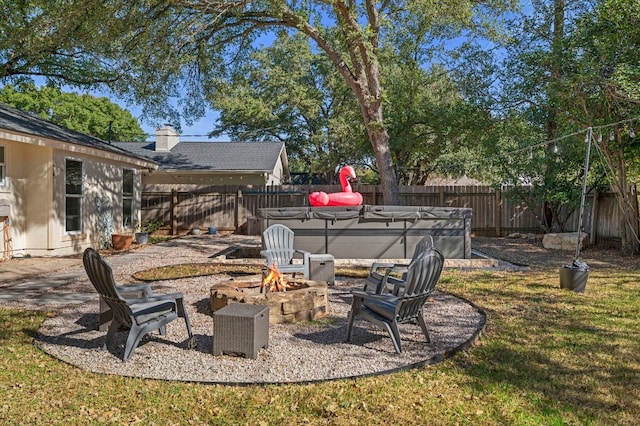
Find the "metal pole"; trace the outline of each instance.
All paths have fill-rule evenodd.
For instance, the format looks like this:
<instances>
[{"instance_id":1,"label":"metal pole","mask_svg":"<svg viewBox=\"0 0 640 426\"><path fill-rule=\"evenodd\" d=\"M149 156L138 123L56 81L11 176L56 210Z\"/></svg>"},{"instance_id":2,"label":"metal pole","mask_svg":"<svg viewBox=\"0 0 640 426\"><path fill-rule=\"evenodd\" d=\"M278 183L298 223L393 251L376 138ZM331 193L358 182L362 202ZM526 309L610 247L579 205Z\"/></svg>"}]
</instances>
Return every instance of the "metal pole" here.
<instances>
[{"instance_id":1,"label":"metal pole","mask_svg":"<svg viewBox=\"0 0 640 426\"><path fill-rule=\"evenodd\" d=\"M581 243L581 231L583 218L586 193L587 178L589 166L591 143L593 135L593 130L591 126L587 130L586 136L587 148L584 165L584 172L582 188L580 210L578 226L577 244L576 247L575 260L578 260L579 258Z\"/></svg>"}]
</instances>

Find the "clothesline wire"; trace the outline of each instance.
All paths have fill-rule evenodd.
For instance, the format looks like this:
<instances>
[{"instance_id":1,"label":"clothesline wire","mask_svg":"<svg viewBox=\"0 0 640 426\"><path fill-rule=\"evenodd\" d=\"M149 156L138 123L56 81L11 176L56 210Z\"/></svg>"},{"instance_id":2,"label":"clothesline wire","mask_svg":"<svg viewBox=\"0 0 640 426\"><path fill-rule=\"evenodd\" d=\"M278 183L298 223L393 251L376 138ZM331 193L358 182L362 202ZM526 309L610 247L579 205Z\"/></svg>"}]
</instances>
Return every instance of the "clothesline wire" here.
<instances>
[{"instance_id":1,"label":"clothesline wire","mask_svg":"<svg viewBox=\"0 0 640 426\"><path fill-rule=\"evenodd\" d=\"M595 132L596 131L602 132L603 130L624 124L636 121L640 121L640 115L635 117L608 124L588 127L582 130L577 131L573 133L565 135L539 143L535 144L522 148L507 152L505 155L510 155L519 153L529 151L536 148L545 147L556 143L561 141L578 135L583 134L591 129Z\"/></svg>"}]
</instances>

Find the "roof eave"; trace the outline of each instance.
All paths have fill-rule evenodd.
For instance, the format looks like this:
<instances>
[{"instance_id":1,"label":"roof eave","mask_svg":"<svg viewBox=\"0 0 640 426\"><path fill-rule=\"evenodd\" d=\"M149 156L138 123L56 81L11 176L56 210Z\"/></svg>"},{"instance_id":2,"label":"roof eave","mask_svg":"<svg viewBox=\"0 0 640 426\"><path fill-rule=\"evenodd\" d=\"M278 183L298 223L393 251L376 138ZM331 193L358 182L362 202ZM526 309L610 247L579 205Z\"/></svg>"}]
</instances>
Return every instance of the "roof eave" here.
<instances>
[{"instance_id":1,"label":"roof eave","mask_svg":"<svg viewBox=\"0 0 640 426\"><path fill-rule=\"evenodd\" d=\"M121 154L108 149L80 144L73 142L64 141L26 133L0 128L0 139L33 145L53 148L80 154L95 156L133 165L142 169L158 170L159 163L144 157L139 156L123 151ZM98 152L105 154L98 155Z\"/></svg>"}]
</instances>

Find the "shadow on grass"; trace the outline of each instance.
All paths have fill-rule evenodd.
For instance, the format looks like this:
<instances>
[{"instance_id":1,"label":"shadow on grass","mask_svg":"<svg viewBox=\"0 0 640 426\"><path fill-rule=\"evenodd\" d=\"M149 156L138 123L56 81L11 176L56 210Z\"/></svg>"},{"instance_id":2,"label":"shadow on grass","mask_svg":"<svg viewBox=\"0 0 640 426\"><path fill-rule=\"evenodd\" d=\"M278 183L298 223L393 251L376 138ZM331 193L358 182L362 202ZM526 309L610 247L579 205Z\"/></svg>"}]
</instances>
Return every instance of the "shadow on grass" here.
<instances>
[{"instance_id":1,"label":"shadow on grass","mask_svg":"<svg viewBox=\"0 0 640 426\"><path fill-rule=\"evenodd\" d=\"M453 358L453 363L474 379L473 385L481 392L491 389L521 396L539 408L539 413L552 412L575 412L584 420L615 418L630 410L637 410L637 391L628 390L640 388L640 345L636 318L640 315L637 274L630 274L635 277L634 290L629 284L634 280L622 273L613 283L608 272L591 274L585 295L557 288L557 275L542 276L484 277L468 295L489 314L490 331L485 336L481 345L468 356Z\"/></svg>"}]
</instances>

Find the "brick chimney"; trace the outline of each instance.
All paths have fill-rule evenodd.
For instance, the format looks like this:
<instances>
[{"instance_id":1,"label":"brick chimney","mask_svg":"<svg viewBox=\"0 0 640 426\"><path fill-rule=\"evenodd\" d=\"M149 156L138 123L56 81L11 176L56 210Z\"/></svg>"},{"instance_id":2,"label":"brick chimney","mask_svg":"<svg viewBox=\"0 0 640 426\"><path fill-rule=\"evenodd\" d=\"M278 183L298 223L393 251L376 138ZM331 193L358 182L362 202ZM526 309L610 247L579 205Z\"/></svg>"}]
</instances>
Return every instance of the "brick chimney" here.
<instances>
[{"instance_id":1,"label":"brick chimney","mask_svg":"<svg viewBox=\"0 0 640 426\"><path fill-rule=\"evenodd\" d=\"M156 129L156 134L155 151L164 152L168 152L175 146L179 143L179 135L173 128L170 124L165 124L165 126L160 128Z\"/></svg>"}]
</instances>

